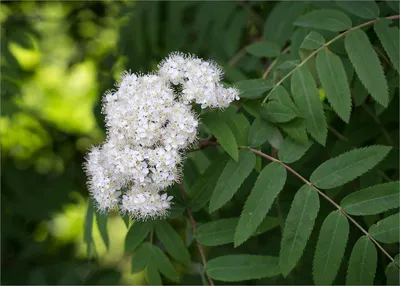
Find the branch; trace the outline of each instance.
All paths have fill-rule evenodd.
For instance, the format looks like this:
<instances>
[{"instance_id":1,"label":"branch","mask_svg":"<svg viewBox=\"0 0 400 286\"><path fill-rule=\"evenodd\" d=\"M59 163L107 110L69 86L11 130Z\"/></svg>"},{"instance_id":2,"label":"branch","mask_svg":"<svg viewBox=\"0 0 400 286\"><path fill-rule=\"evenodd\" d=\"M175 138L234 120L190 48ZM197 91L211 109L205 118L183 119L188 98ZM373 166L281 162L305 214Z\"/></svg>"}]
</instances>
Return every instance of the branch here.
<instances>
[{"instance_id":1,"label":"branch","mask_svg":"<svg viewBox=\"0 0 400 286\"><path fill-rule=\"evenodd\" d=\"M351 28L340 34L324 44L319 48L313 52L298 65L279 81L263 100L262 105L265 103L271 93L284 81L291 76L294 72L305 64L315 55L321 50L328 47L330 45L339 39L343 37L349 33L351 31L353 31L378 22L382 18L378 18L373 20L372 20L357 26ZM399 19L400 15L396 15L392 16L386 17L384 18L390 20L395 19Z\"/></svg>"},{"instance_id":2,"label":"branch","mask_svg":"<svg viewBox=\"0 0 400 286\"><path fill-rule=\"evenodd\" d=\"M277 159L258 150L252 148L248 146L238 146L239 149L247 149L256 154L268 160L273 162L277 162L302 181L310 187L316 191L324 198L334 206L351 222L365 234L384 254L399 268L400 268L397 264L393 257L370 235L363 227L348 214L347 214L343 208L330 198L324 193L316 187L309 181L283 162ZM217 142L202 142L200 148L201 149L210 146L215 146L220 144Z\"/></svg>"},{"instance_id":3,"label":"branch","mask_svg":"<svg viewBox=\"0 0 400 286\"><path fill-rule=\"evenodd\" d=\"M207 263L203 248L201 244L196 240L197 246L199 250L203 263L204 267L204 271L206 271L206 263ZM194 233L195 233L197 228L195 220L189 208L186 208L187 213L189 217L191 224L193 228ZM179 183L180 190L183 200L186 200L186 196L182 183ZM215 286L213 281L205 272L205 276L206 275L211 286Z\"/></svg>"}]
</instances>

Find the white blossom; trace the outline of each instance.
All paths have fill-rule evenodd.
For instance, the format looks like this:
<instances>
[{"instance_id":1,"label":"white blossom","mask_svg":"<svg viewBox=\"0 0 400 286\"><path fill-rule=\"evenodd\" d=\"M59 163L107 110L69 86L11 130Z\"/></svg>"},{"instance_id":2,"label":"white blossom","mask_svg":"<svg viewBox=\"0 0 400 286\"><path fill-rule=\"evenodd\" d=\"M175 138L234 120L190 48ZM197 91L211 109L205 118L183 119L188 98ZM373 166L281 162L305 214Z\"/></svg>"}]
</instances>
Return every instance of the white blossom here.
<instances>
[{"instance_id":1,"label":"white blossom","mask_svg":"<svg viewBox=\"0 0 400 286\"><path fill-rule=\"evenodd\" d=\"M237 88L224 88L220 81L223 74L221 68L214 63L201 60L195 56L173 53L159 65L157 73L144 75L125 72L115 90L106 93L103 99L103 110L107 131L107 141L101 146L92 148L88 154L85 167L88 178L88 187L100 210L105 211L116 208L131 215L135 219L146 219L166 216L171 204L172 197L161 193L180 179L184 151L196 141L198 119L191 109L191 103L199 103L202 107L225 108L234 100L239 99Z\"/></svg>"}]
</instances>

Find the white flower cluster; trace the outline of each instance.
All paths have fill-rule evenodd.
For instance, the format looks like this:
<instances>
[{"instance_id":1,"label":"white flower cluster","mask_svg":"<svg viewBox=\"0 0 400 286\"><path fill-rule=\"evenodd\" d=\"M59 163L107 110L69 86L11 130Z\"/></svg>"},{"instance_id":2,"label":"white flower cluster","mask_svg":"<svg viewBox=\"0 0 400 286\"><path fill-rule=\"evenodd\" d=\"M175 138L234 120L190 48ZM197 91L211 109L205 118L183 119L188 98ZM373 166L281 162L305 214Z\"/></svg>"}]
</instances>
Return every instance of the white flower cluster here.
<instances>
[{"instance_id":1,"label":"white flower cluster","mask_svg":"<svg viewBox=\"0 0 400 286\"><path fill-rule=\"evenodd\" d=\"M202 107L225 108L238 97L239 92L234 88L224 88L221 83L222 71L216 64L204 61L193 56L188 56L178 53L173 53L159 65L157 74L139 75L124 73L117 89L106 94L103 100L103 106L108 134L106 142L101 147L93 147L88 154L85 166L88 177L89 190L100 210L119 209L124 213L128 213L135 219L145 219L165 216L170 206L172 197L163 192L169 186L178 181L183 160L183 151L196 141L198 119L191 109L191 102L200 103Z\"/></svg>"}]
</instances>

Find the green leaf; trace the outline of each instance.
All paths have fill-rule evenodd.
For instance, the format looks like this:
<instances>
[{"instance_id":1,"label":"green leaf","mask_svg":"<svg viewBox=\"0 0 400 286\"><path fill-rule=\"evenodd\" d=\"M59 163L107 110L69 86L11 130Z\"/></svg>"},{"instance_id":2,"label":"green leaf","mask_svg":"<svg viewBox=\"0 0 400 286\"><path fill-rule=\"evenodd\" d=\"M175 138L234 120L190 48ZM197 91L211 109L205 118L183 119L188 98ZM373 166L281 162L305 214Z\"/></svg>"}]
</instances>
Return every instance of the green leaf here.
<instances>
[{"instance_id":1,"label":"green leaf","mask_svg":"<svg viewBox=\"0 0 400 286\"><path fill-rule=\"evenodd\" d=\"M192 212L196 212L202 208L207 204L211 197L214 189L225 167L228 162L225 157L221 158L217 158L207 169L195 182L189 190L188 193L189 199L188 206Z\"/></svg>"},{"instance_id":2,"label":"green leaf","mask_svg":"<svg viewBox=\"0 0 400 286\"><path fill-rule=\"evenodd\" d=\"M312 31L306 36L300 47L301 49L314 50L318 49L319 48L323 45L324 45L325 41L324 37L320 34L316 32Z\"/></svg>"},{"instance_id":3,"label":"green leaf","mask_svg":"<svg viewBox=\"0 0 400 286\"><path fill-rule=\"evenodd\" d=\"M351 181L371 169L381 161L388 154L392 147L384 146L371 146L353 150L345 153L344 153L321 164L312 174L310 178L311 183L319 188L325 189L329 189L337 187Z\"/></svg>"},{"instance_id":4,"label":"green leaf","mask_svg":"<svg viewBox=\"0 0 400 286\"><path fill-rule=\"evenodd\" d=\"M399 264L400 266L400 256L399 254L395 256L394 259L397 264L397 265L393 262L390 263L387 267L385 271L385 274L387 278L387 285L400 285L400 270L398 266Z\"/></svg>"},{"instance_id":5,"label":"green leaf","mask_svg":"<svg viewBox=\"0 0 400 286\"><path fill-rule=\"evenodd\" d=\"M350 194L343 199L340 204L343 209L348 213L352 215L369 215L381 213L391 209L399 207L399 197L400 193L399 182L392 182L376 185Z\"/></svg>"},{"instance_id":6,"label":"green leaf","mask_svg":"<svg viewBox=\"0 0 400 286\"><path fill-rule=\"evenodd\" d=\"M300 144L307 144L308 140L308 136L307 134L305 125L303 120L299 118L295 118L295 119L289 122L280 124L280 126L283 130L290 137L295 141Z\"/></svg>"},{"instance_id":7,"label":"green leaf","mask_svg":"<svg viewBox=\"0 0 400 286\"><path fill-rule=\"evenodd\" d=\"M248 53L257 57L265 57L269 58L272 57L276 57L280 55L280 48L276 43L267 41L261 41L263 42L258 42L250 45L245 48Z\"/></svg>"},{"instance_id":8,"label":"green leaf","mask_svg":"<svg viewBox=\"0 0 400 286\"><path fill-rule=\"evenodd\" d=\"M351 253L347 274L346 281L346 285L373 285L376 270L377 262L377 253L374 245L366 236L362 236L356 243Z\"/></svg>"},{"instance_id":9,"label":"green leaf","mask_svg":"<svg viewBox=\"0 0 400 286\"><path fill-rule=\"evenodd\" d=\"M385 0L388 6L390 6L391 9L398 13L400 10L400 6L398 1L389 0Z\"/></svg>"},{"instance_id":10,"label":"green leaf","mask_svg":"<svg viewBox=\"0 0 400 286\"><path fill-rule=\"evenodd\" d=\"M378 37L382 44L382 45L390 59L394 67L398 71L400 71L400 67L399 50L400 50L399 43L400 40L399 37L400 30L395 26L389 27L392 22L386 19L381 19L374 24L374 29Z\"/></svg>"},{"instance_id":11,"label":"green leaf","mask_svg":"<svg viewBox=\"0 0 400 286\"><path fill-rule=\"evenodd\" d=\"M108 217L107 213L102 213L97 210L96 209L95 215L96 213L96 218L97 226L103 241L107 249L108 251L109 249L109 238L107 226Z\"/></svg>"},{"instance_id":12,"label":"green leaf","mask_svg":"<svg viewBox=\"0 0 400 286\"><path fill-rule=\"evenodd\" d=\"M149 242L145 242L139 246L132 256L131 263L131 272L133 273L137 273L143 271L148 263L151 259L152 251L151 246L152 246Z\"/></svg>"},{"instance_id":13,"label":"green leaf","mask_svg":"<svg viewBox=\"0 0 400 286\"><path fill-rule=\"evenodd\" d=\"M319 210L319 198L317 192L308 185L305 185L299 189L294 198L288 215L286 220L281 243L279 262L281 273L286 277L296 265L302 255L308 239L313 229L315 220Z\"/></svg>"},{"instance_id":14,"label":"green leaf","mask_svg":"<svg viewBox=\"0 0 400 286\"><path fill-rule=\"evenodd\" d=\"M172 227L167 221L163 220L156 223L155 231L158 238L161 242L165 248L168 253L174 258L179 261L185 264L190 264L190 256L188 251L182 239L176 231Z\"/></svg>"},{"instance_id":15,"label":"green leaf","mask_svg":"<svg viewBox=\"0 0 400 286\"><path fill-rule=\"evenodd\" d=\"M154 222L150 220L148 221L135 221L130 228L127 233L125 239L125 252L130 252L134 250L141 244L152 229L153 229L154 223Z\"/></svg>"},{"instance_id":16,"label":"green leaf","mask_svg":"<svg viewBox=\"0 0 400 286\"><path fill-rule=\"evenodd\" d=\"M345 38L345 47L351 61L360 80L375 100L383 106L387 107L389 99L388 88L387 82L379 59L370 42L365 32L359 29L348 33Z\"/></svg>"},{"instance_id":17,"label":"green leaf","mask_svg":"<svg viewBox=\"0 0 400 286\"><path fill-rule=\"evenodd\" d=\"M246 202L240 217L236 230L234 240L235 247L236 247L246 241L256 230L267 214L276 197L283 187L286 181L286 170L279 162L274 162L267 165L261 172Z\"/></svg>"},{"instance_id":18,"label":"green leaf","mask_svg":"<svg viewBox=\"0 0 400 286\"><path fill-rule=\"evenodd\" d=\"M261 108L261 118L262 118L268 121L275 122L286 122L291 120L297 116L298 112L296 107L290 98L289 94L283 86L277 86L269 95L269 100L266 105Z\"/></svg>"},{"instance_id":19,"label":"green leaf","mask_svg":"<svg viewBox=\"0 0 400 286\"><path fill-rule=\"evenodd\" d=\"M236 227L239 219L237 218L230 218L228 219L223 219L209 222L204 224L197 228L196 233L196 239L201 245L210 246L216 246L225 244L232 243Z\"/></svg>"},{"instance_id":20,"label":"green leaf","mask_svg":"<svg viewBox=\"0 0 400 286\"><path fill-rule=\"evenodd\" d=\"M376 224L371 226L369 230L370 235L378 241L385 243L396 243L400 241L400 219L399 212L395 214L390 216L384 219L383 219Z\"/></svg>"},{"instance_id":21,"label":"green leaf","mask_svg":"<svg viewBox=\"0 0 400 286\"><path fill-rule=\"evenodd\" d=\"M157 267L154 262L152 263L147 265L145 275L146 275L146 279L149 285L162 285L162 280L159 272L158 271Z\"/></svg>"},{"instance_id":22,"label":"green leaf","mask_svg":"<svg viewBox=\"0 0 400 286\"><path fill-rule=\"evenodd\" d=\"M254 236L256 236L280 226L280 218L276 217L268 216L266 216L257 229L253 235Z\"/></svg>"},{"instance_id":23,"label":"green leaf","mask_svg":"<svg viewBox=\"0 0 400 286\"><path fill-rule=\"evenodd\" d=\"M286 137L281 146L279 150L278 155L279 159L285 163L292 163L300 159L307 151L311 146L313 142L309 141L305 144L299 144L289 137Z\"/></svg>"},{"instance_id":24,"label":"green leaf","mask_svg":"<svg viewBox=\"0 0 400 286\"><path fill-rule=\"evenodd\" d=\"M323 106L319 97L319 93L312 75L306 66L302 66L293 73L291 80L291 87L295 102L299 110L301 115L305 120L306 126L308 131L313 138L322 145L325 145L327 134L327 127L326 120L323 109Z\"/></svg>"},{"instance_id":25,"label":"green leaf","mask_svg":"<svg viewBox=\"0 0 400 286\"><path fill-rule=\"evenodd\" d=\"M86 213L84 227L84 240L87 245L87 253L88 259L91 255L91 253L93 241L92 231L93 227L94 211L94 204L93 200L89 198L88 203L87 211Z\"/></svg>"},{"instance_id":26,"label":"green leaf","mask_svg":"<svg viewBox=\"0 0 400 286\"><path fill-rule=\"evenodd\" d=\"M315 284L320 285L331 285L333 282L339 270L342 259L344 255L349 233L349 224L347 218L339 211L334 211L329 214L322 226L316 248L313 264L313 275Z\"/></svg>"},{"instance_id":27,"label":"green leaf","mask_svg":"<svg viewBox=\"0 0 400 286\"><path fill-rule=\"evenodd\" d=\"M245 146L249 145L248 144L248 136L250 128L250 124L248 120L245 115L242 114L244 113L240 113L233 116L232 116L226 121L229 126L236 139L237 144Z\"/></svg>"},{"instance_id":28,"label":"green leaf","mask_svg":"<svg viewBox=\"0 0 400 286\"><path fill-rule=\"evenodd\" d=\"M351 27L352 25L351 19L344 13L338 10L330 9L322 9L318 10L314 10L307 13L299 17L294 23L294 25L299 26L310 28L314 28L318 29L327 30L335 32L339 32L347 29Z\"/></svg>"},{"instance_id":29,"label":"green leaf","mask_svg":"<svg viewBox=\"0 0 400 286\"><path fill-rule=\"evenodd\" d=\"M352 104L350 91L346 73L342 62L339 56L325 49L323 49L317 54L316 63L318 74L327 98L329 101L334 111L338 114L341 119L347 123L349 122L351 109L351 104Z\"/></svg>"},{"instance_id":30,"label":"green leaf","mask_svg":"<svg viewBox=\"0 0 400 286\"><path fill-rule=\"evenodd\" d=\"M244 181L250 174L254 167L256 162L255 155L247 149L242 149L239 153L239 158L238 162L230 160L224 169L218 181L214 191L211 198L209 210L213 212L221 207L232 198L235 193L239 188Z\"/></svg>"},{"instance_id":31,"label":"green leaf","mask_svg":"<svg viewBox=\"0 0 400 286\"><path fill-rule=\"evenodd\" d=\"M238 161L238 149L235 137L228 125L221 116L220 116L215 112L211 112L203 115L202 121L207 127L215 137L224 149L234 160Z\"/></svg>"},{"instance_id":32,"label":"green leaf","mask_svg":"<svg viewBox=\"0 0 400 286\"><path fill-rule=\"evenodd\" d=\"M234 86L240 90L240 95L239 93L240 98L256 99L262 97L263 93L268 90L272 89L274 85L272 81L264 79L249 79L251 80L246 80L240 81L235 83Z\"/></svg>"},{"instance_id":33,"label":"green leaf","mask_svg":"<svg viewBox=\"0 0 400 286\"><path fill-rule=\"evenodd\" d=\"M248 280L257 279L279 275L278 258L270 256L249 255L243 254L245 255L230 255L218 257L207 262L206 267L206 274L212 279L223 281L231 282Z\"/></svg>"},{"instance_id":34,"label":"green leaf","mask_svg":"<svg viewBox=\"0 0 400 286\"><path fill-rule=\"evenodd\" d=\"M277 43L281 48L290 37L291 37L293 29L294 29L293 22L296 19L305 11L306 7L304 3L295 1L293 2L282 2L278 2L271 11L266 19L263 35L264 40L271 41Z\"/></svg>"},{"instance_id":35,"label":"green leaf","mask_svg":"<svg viewBox=\"0 0 400 286\"><path fill-rule=\"evenodd\" d=\"M179 276L172 264L168 258L161 249L156 246L152 245L151 244L152 253L152 257L151 258L153 262L161 273L166 277L173 281L178 282L179 282Z\"/></svg>"},{"instance_id":36,"label":"green leaf","mask_svg":"<svg viewBox=\"0 0 400 286\"><path fill-rule=\"evenodd\" d=\"M248 141L250 146L255 147L259 146L268 141L274 148L279 149L280 145L283 140L282 135L276 127L270 123L258 117L254 121L250 128L249 137Z\"/></svg>"},{"instance_id":37,"label":"green leaf","mask_svg":"<svg viewBox=\"0 0 400 286\"><path fill-rule=\"evenodd\" d=\"M251 116L256 117L259 115L260 111L260 104L256 101L251 100L249 101L243 102L242 105L245 111L249 113Z\"/></svg>"},{"instance_id":38,"label":"green leaf","mask_svg":"<svg viewBox=\"0 0 400 286\"><path fill-rule=\"evenodd\" d=\"M336 1L336 3L339 7L348 12L361 18L366 19L375 19L379 17L379 13L380 13L378 5L373 1L369 0L371 1Z\"/></svg>"}]
</instances>

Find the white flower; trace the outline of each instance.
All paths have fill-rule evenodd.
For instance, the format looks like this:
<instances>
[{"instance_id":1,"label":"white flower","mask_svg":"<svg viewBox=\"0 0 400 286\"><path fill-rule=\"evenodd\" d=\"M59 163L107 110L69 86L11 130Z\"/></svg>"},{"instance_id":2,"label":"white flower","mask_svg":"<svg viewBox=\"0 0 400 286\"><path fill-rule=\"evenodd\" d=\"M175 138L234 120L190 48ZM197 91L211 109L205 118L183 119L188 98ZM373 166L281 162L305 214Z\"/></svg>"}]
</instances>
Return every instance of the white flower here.
<instances>
[{"instance_id":1,"label":"white flower","mask_svg":"<svg viewBox=\"0 0 400 286\"><path fill-rule=\"evenodd\" d=\"M202 107L225 108L234 100L238 100L239 91L234 88L224 88L220 81L223 74L221 68L214 63L201 60L195 56L173 53L159 65L158 73L143 75L137 75L127 72L123 73L122 78L116 89L107 93L102 100L107 130L107 141L100 147L93 147L88 154L85 167L88 178L88 187L100 210L105 211L115 208L128 213L135 219L145 219L165 216L170 206L172 197L160 193L179 180L181 167L183 160L183 151L196 141L198 119L191 109L193 101Z\"/></svg>"}]
</instances>

